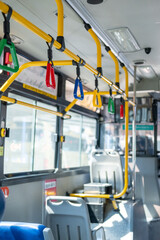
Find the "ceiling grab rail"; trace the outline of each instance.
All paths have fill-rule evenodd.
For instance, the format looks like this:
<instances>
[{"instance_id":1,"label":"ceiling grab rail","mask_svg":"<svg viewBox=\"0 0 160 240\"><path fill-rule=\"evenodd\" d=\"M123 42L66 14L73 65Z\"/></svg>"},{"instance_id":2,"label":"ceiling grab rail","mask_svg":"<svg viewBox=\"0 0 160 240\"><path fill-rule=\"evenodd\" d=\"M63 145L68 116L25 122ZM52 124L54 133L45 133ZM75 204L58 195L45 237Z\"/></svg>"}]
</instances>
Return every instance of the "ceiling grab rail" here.
<instances>
[{"instance_id":1,"label":"ceiling grab rail","mask_svg":"<svg viewBox=\"0 0 160 240\"><path fill-rule=\"evenodd\" d=\"M52 42L52 38L46 33L33 24L15 11L13 9L12 14L12 18L19 23L43 39L48 42ZM105 81L108 85L112 85L112 89L113 88L121 94L123 95L124 100L128 100L127 99L125 92L122 89L117 87L113 82L104 76L102 76L101 79ZM64 48L66 49L62 52L65 54L75 61L78 62L82 59L69 50L70 49ZM1 1L0 2L0 9L3 13L7 13L10 7ZM98 74L98 71L91 66L89 64L85 63L84 67L89 71L96 75ZM55 40L53 46L58 49L60 49L62 46L59 42ZM131 105L135 106L135 104L133 101L129 100L128 101ZM61 0L55 0L59 2L60 1L61 3Z\"/></svg>"},{"instance_id":2,"label":"ceiling grab rail","mask_svg":"<svg viewBox=\"0 0 160 240\"><path fill-rule=\"evenodd\" d=\"M3 28L4 32L4 36L2 40L0 42L0 57L2 54L3 50L5 50L6 46L10 51L10 53L12 57L12 61L9 62L14 63L13 64L13 69L9 64L8 66L6 56L5 59L5 65L0 64L0 69L1 69L8 72L17 72L19 69L19 65L17 57L16 50L14 44L11 40L10 35L10 19L12 15L12 9L10 6L6 17L2 11L3 18L4 16ZM9 54L7 54L8 58L8 60L9 60Z\"/></svg>"},{"instance_id":3,"label":"ceiling grab rail","mask_svg":"<svg viewBox=\"0 0 160 240\"><path fill-rule=\"evenodd\" d=\"M85 28L90 34L94 40L96 44L97 48L97 70L99 74L98 75L100 78L102 74L102 61L101 46L100 41L97 36L92 29L90 25L84 22L84 26Z\"/></svg>"},{"instance_id":4,"label":"ceiling grab rail","mask_svg":"<svg viewBox=\"0 0 160 240\"><path fill-rule=\"evenodd\" d=\"M124 186L123 190L119 193L114 195L106 194L81 194L71 193L70 196L80 197L85 198L83 197L92 198L102 198L111 199L111 200L119 198L125 194L127 190L128 186L128 126L129 120L128 122L129 116L129 112L128 101L125 101L125 165L124 182ZM123 63L122 67L125 73L125 82L126 88L125 93L128 99L128 73L127 68L126 68Z\"/></svg>"},{"instance_id":5,"label":"ceiling grab rail","mask_svg":"<svg viewBox=\"0 0 160 240\"><path fill-rule=\"evenodd\" d=\"M93 106L97 108L101 108L102 107L102 103L101 96L99 93L98 82L98 77L101 77L102 73L102 68L101 47L100 41L97 36L92 29L90 25L84 22L84 26L87 31L88 31L95 42L97 47L97 69L98 73L99 74L95 75L95 90L93 92Z\"/></svg>"}]
</instances>

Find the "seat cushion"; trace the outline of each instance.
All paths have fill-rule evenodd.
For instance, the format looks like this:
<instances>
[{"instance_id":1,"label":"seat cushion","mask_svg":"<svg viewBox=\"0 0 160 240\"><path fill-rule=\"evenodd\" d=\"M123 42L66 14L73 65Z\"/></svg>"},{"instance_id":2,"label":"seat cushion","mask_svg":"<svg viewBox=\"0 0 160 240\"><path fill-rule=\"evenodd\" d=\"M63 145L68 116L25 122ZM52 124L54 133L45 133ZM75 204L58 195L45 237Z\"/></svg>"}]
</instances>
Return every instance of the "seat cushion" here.
<instances>
[{"instance_id":1,"label":"seat cushion","mask_svg":"<svg viewBox=\"0 0 160 240\"><path fill-rule=\"evenodd\" d=\"M45 227L44 225L40 224L27 223L11 222L1 222L0 225L0 239L3 240L44 240L43 231L43 230Z\"/></svg>"}]
</instances>

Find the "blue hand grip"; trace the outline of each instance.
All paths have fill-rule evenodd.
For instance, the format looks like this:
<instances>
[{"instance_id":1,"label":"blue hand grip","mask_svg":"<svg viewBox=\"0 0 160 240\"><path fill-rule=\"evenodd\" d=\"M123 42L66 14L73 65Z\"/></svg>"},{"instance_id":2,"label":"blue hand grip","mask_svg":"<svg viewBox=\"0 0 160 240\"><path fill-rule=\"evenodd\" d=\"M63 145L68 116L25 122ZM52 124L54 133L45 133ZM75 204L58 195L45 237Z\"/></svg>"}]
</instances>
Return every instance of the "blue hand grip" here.
<instances>
[{"instance_id":1,"label":"blue hand grip","mask_svg":"<svg viewBox=\"0 0 160 240\"><path fill-rule=\"evenodd\" d=\"M76 99L83 100L84 98L83 88L81 80L78 78L77 77L75 81L74 92L74 98ZM81 96L79 96L77 95L78 87L79 85L80 93Z\"/></svg>"}]
</instances>

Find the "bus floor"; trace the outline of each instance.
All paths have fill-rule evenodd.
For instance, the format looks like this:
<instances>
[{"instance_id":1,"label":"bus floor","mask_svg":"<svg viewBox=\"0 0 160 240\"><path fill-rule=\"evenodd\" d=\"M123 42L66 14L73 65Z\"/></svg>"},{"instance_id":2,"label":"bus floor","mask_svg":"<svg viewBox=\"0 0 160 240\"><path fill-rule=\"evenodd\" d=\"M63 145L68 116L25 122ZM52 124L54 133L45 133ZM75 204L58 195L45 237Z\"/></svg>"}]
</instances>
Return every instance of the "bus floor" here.
<instances>
[{"instance_id":1,"label":"bus floor","mask_svg":"<svg viewBox=\"0 0 160 240\"><path fill-rule=\"evenodd\" d=\"M113 204L106 204L105 209L104 215L104 219L103 223L102 223L97 224L102 226L103 226L105 232L105 236L106 240L156 240L160 240L160 218L151 219L147 219L146 211L145 207L146 208L145 204L143 204L141 200L134 201L130 200L118 200L116 201L119 207L119 211L114 211L112 205ZM103 240L102 233L100 230L98 233L97 231L97 239L99 240ZM91 223L92 227L95 227L97 225L96 223Z\"/></svg>"}]
</instances>

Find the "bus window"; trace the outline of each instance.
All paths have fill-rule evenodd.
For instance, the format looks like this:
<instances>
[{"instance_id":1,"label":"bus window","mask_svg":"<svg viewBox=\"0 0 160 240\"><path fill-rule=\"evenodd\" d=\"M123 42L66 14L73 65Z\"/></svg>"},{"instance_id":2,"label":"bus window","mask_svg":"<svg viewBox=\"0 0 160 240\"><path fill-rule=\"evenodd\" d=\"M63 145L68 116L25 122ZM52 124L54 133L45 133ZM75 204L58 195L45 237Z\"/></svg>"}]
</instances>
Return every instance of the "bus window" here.
<instances>
[{"instance_id":1,"label":"bus window","mask_svg":"<svg viewBox=\"0 0 160 240\"><path fill-rule=\"evenodd\" d=\"M56 116L36 110L24 107L19 105L14 104L7 107L7 116L6 125L10 130L10 137L5 139L4 171L5 174L10 173L26 172L31 171L39 170L54 169L54 159L55 145L54 136L56 129ZM10 93L9 96L19 100L33 104L37 103L36 104L43 107L46 107L46 105L41 103L36 102L24 97L19 96ZM50 109L55 110L57 109L50 106Z\"/></svg>"},{"instance_id":2,"label":"bus window","mask_svg":"<svg viewBox=\"0 0 160 240\"><path fill-rule=\"evenodd\" d=\"M56 116L48 113L45 113L41 111L37 111L36 118L35 138L34 161L34 170L41 170L52 169L55 167L54 164L55 153L56 131ZM49 106L38 102L37 105L41 107L47 108ZM50 106L50 109L56 111L56 108Z\"/></svg>"},{"instance_id":3,"label":"bus window","mask_svg":"<svg viewBox=\"0 0 160 240\"><path fill-rule=\"evenodd\" d=\"M64 121L64 128L63 133L65 137L65 142L63 143L62 152L62 167L65 168L84 166L88 165L88 156L91 152L92 148L95 148L96 140L96 120L82 116L78 114L73 113L69 113L73 117L68 121Z\"/></svg>"}]
</instances>

